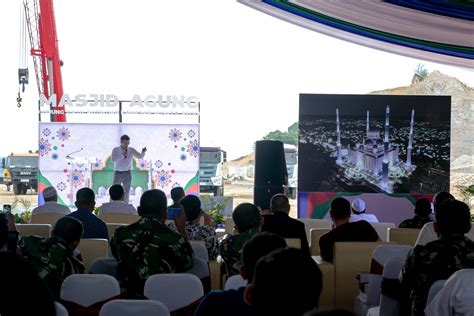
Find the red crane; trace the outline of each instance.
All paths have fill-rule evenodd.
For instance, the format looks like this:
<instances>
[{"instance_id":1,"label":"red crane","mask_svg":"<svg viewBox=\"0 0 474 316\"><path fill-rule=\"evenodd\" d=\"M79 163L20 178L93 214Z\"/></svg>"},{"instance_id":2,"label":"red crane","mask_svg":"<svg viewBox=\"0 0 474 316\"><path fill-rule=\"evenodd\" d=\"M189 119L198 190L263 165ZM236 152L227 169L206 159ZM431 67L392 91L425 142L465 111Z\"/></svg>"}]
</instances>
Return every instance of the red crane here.
<instances>
[{"instance_id":1,"label":"red crane","mask_svg":"<svg viewBox=\"0 0 474 316\"><path fill-rule=\"evenodd\" d=\"M20 56L22 53L23 65L20 61L19 76L19 83L24 91L25 84L28 84L28 70L26 60L27 48L26 41L26 33L28 33L30 48L30 53L33 58L35 72L39 95L43 95L47 98L54 94L56 95L56 107L52 108L51 121L56 122L65 122L66 118L64 106L58 106L63 94L63 86L61 70L62 62L59 56L58 41L54 13L53 0L23 0L21 15L23 20L20 32L22 37L20 45ZM19 94L19 102L22 101Z\"/></svg>"}]
</instances>

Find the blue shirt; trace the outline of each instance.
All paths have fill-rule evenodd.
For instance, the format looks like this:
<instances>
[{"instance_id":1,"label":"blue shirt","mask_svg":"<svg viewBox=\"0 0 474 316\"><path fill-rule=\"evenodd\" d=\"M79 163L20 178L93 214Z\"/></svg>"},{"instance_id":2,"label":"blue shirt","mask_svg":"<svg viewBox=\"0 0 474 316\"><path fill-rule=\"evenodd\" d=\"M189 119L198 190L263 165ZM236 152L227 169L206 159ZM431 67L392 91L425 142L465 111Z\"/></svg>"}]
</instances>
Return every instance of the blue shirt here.
<instances>
[{"instance_id":1,"label":"blue shirt","mask_svg":"<svg viewBox=\"0 0 474 316\"><path fill-rule=\"evenodd\" d=\"M196 310L194 316L220 316L224 315L229 316L249 316L253 315L250 306L245 303L244 296L245 287L241 287L241 288L234 290L212 291L205 296Z\"/></svg>"},{"instance_id":2,"label":"blue shirt","mask_svg":"<svg viewBox=\"0 0 474 316\"><path fill-rule=\"evenodd\" d=\"M104 239L108 239L108 230L106 225L104 221L99 218L88 209L86 208L79 208L78 210L68 215L77 219L82 222L84 231L82 238L87 239L97 238Z\"/></svg>"}]
</instances>

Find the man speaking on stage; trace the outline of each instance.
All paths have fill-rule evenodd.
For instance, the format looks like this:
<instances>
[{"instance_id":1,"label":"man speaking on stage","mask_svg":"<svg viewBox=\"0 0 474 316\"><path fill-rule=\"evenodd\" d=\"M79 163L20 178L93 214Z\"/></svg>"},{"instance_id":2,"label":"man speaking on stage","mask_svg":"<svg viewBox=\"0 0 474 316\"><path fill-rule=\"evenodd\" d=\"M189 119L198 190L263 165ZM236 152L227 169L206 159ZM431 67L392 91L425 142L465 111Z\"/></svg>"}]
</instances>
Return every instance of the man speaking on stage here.
<instances>
[{"instance_id":1,"label":"man speaking on stage","mask_svg":"<svg viewBox=\"0 0 474 316\"><path fill-rule=\"evenodd\" d=\"M145 155L147 149L145 146L140 153L135 149L133 147L129 147L130 141L130 137L127 135L122 135L120 139L120 146L114 148L112 152L112 160L114 163L114 168L115 172L114 175L113 184L121 184L124 190L125 196L124 202L129 204L129 198L132 176L131 177L132 163L132 159L137 158L142 159Z\"/></svg>"}]
</instances>

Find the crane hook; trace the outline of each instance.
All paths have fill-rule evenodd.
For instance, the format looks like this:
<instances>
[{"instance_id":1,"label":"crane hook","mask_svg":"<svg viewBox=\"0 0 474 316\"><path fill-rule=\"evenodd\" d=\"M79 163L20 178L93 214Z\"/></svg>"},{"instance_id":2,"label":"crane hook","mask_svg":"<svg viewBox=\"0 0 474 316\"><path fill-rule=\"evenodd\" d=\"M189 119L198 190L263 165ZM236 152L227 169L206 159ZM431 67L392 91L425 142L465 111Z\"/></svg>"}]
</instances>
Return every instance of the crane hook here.
<instances>
[{"instance_id":1,"label":"crane hook","mask_svg":"<svg viewBox=\"0 0 474 316\"><path fill-rule=\"evenodd\" d=\"M18 91L18 94L16 99L17 103L17 107L20 108L22 106L21 101L22 103L22 99L20 95L20 91Z\"/></svg>"}]
</instances>

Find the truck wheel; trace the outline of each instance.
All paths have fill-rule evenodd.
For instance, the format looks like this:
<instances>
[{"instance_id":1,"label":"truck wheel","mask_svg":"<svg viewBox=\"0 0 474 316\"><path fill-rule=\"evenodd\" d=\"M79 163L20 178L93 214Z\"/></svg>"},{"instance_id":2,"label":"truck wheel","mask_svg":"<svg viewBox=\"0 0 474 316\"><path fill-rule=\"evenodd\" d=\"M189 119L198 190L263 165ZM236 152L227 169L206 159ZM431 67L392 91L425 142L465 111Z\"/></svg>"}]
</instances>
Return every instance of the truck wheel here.
<instances>
[{"instance_id":1,"label":"truck wheel","mask_svg":"<svg viewBox=\"0 0 474 316\"><path fill-rule=\"evenodd\" d=\"M10 192L11 190L11 185L7 185L7 192Z\"/></svg>"},{"instance_id":2,"label":"truck wheel","mask_svg":"<svg viewBox=\"0 0 474 316\"><path fill-rule=\"evenodd\" d=\"M13 184L13 189L14 195L20 195L22 190L22 185L20 184Z\"/></svg>"},{"instance_id":3,"label":"truck wheel","mask_svg":"<svg viewBox=\"0 0 474 316\"><path fill-rule=\"evenodd\" d=\"M297 192L295 188L289 188L289 197L292 199L296 199L297 197Z\"/></svg>"},{"instance_id":4,"label":"truck wheel","mask_svg":"<svg viewBox=\"0 0 474 316\"><path fill-rule=\"evenodd\" d=\"M21 193L22 195L26 195L28 191L28 187L25 185L23 185L22 188L22 192Z\"/></svg>"}]
</instances>

